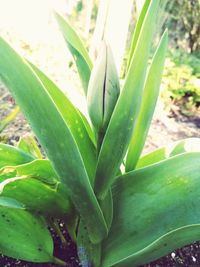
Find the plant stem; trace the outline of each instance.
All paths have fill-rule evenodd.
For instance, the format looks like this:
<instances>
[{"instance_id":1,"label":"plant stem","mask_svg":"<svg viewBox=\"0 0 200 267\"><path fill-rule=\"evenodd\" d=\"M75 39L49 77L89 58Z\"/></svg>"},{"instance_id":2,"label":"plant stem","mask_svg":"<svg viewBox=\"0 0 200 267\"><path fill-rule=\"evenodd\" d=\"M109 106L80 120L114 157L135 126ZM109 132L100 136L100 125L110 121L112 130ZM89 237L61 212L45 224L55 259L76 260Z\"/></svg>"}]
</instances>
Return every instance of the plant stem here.
<instances>
[{"instance_id":1,"label":"plant stem","mask_svg":"<svg viewBox=\"0 0 200 267\"><path fill-rule=\"evenodd\" d=\"M67 266L67 263L60 259L56 257L53 257L53 261L52 262L58 265L65 266Z\"/></svg>"},{"instance_id":2,"label":"plant stem","mask_svg":"<svg viewBox=\"0 0 200 267\"><path fill-rule=\"evenodd\" d=\"M64 236L61 230L60 229L58 222L53 220L51 224L53 229L54 229L57 234L59 237L61 241L63 249L64 248L66 248L68 243L67 242L67 241Z\"/></svg>"}]
</instances>

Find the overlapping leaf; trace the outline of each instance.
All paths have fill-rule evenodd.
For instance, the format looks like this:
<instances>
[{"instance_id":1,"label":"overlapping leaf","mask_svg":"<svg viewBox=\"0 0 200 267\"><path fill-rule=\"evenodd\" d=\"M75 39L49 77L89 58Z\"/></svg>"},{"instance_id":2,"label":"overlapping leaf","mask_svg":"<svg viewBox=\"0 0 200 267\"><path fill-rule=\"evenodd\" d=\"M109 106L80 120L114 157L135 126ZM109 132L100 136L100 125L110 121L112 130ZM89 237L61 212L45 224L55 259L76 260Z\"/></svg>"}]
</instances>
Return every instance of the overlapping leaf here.
<instances>
[{"instance_id":1,"label":"overlapping leaf","mask_svg":"<svg viewBox=\"0 0 200 267\"><path fill-rule=\"evenodd\" d=\"M190 153L185 153L163 161L145 168L130 172L120 177L115 183L113 187L114 209L114 214L113 223L108 237L103 244L103 261L102 266L106 267L115 266L137 266L151 261L165 255L174 249L185 245L200 238L200 212L199 208L200 202L199 188L200 184L200 152L192 152Z\"/></svg>"},{"instance_id":2,"label":"overlapping leaf","mask_svg":"<svg viewBox=\"0 0 200 267\"><path fill-rule=\"evenodd\" d=\"M34 157L29 154L25 153L24 151L13 146L8 145L4 144L0 144L0 168L4 167L5 166L10 165L12 166L25 163L30 162L35 159L34 158Z\"/></svg>"},{"instance_id":3,"label":"overlapping leaf","mask_svg":"<svg viewBox=\"0 0 200 267\"><path fill-rule=\"evenodd\" d=\"M150 48L156 23L156 18L155 13L157 13L159 5L159 1L155 0L152 0L142 26L135 52L131 61L131 64L126 78L124 87L116 105L105 135L100 152L97 165L95 185L95 192L99 198L104 198L109 188L112 183L125 155L132 133L140 106L143 90L148 62Z\"/></svg>"},{"instance_id":4,"label":"overlapping leaf","mask_svg":"<svg viewBox=\"0 0 200 267\"><path fill-rule=\"evenodd\" d=\"M51 163L47 160L36 160L29 163L17 166L9 167L5 167L1 169L0 176L0 196L10 198L14 197L18 201L23 204L26 209L49 217L53 217L57 218L66 217L70 218L70 214L73 208L69 199L67 199L67 190L66 186L58 181L57 175L53 169Z\"/></svg>"},{"instance_id":5,"label":"overlapping leaf","mask_svg":"<svg viewBox=\"0 0 200 267\"><path fill-rule=\"evenodd\" d=\"M148 166L169 158L176 155L188 152L199 152L200 150L200 139L198 138L189 138L187 139L181 140L173 143L165 147L162 147L151 152L141 157L137 164L136 168L138 169L141 168Z\"/></svg>"},{"instance_id":6,"label":"overlapping leaf","mask_svg":"<svg viewBox=\"0 0 200 267\"><path fill-rule=\"evenodd\" d=\"M43 157L43 156L34 137L30 135L26 135L26 136L21 137L17 145L18 148L29 154L33 155L34 158L38 159L42 159Z\"/></svg>"},{"instance_id":7,"label":"overlapping leaf","mask_svg":"<svg viewBox=\"0 0 200 267\"><path fill-rule=\"evenodd\" d=\"M87 96L87 92L88 84L92 67L92 62L88 53L81 40L75 31L70 25L62 16L57 13L55 13L55 17L56 17L58 23L64 38L71 53L76 63L76 64L83 87L85 94Z\"/></svg>"},{"instance_id":8,"label":"overlapping leaf","mask_svg":"<svg viewBox=\"0 0 200 267\"><path fill-rule=\"evenodd\" d=\"M51 161L62 182L67 186L69 195L71 199L87 227L88 233L92 242L98 242L107 235L107 227L103 215L93 191L79 151L76 143L61 114L58 110L54 102L43 85L26 62L2 39L0 39L0 76L2 80L11 92L15 98L30 124L37 137L48 157Z\"/></svg>"},{"instance_id":9,"label":"overlapping leaf","mask_svg":"<svg viewBox=\"0 0 200 267\"><path fill-rule=\"evenodd\" d=\"M142 100L141 106L133 133L130 143L126 160L126 171L130 171L134 169L136 165L141 153L144 146L154 111L156 103L159 93L159 91L162 75L164 64L165 56L168 40L167 36L167 32L165 32L156 51L149 70L145 84Z\"/></svg>"},{"instance_id":10,"label":"overlapping leaf","mask_svg":"<svg viewBox=\"0 0 200 267\"><path fill-rule=\"evenodd\" d=\"M14 197L18 201L24 204L24 206L26 209L35 213L43 215L47 217L62 218L68 218L72 208L69 201L66 197L66 188L59 183L54 187L46 184L36 179L32 178L27 178L21 179L17 178L10 178L6 180L5 179L6 183L0 182L0 189L3 184L4 186L1 196L10 198Z\"/></svg>"},{"instance_id":11,"label":"overlapping leaf","mask_svg":"<svg viewBox=\"0 0 200 267\"><path fill-rule=\"evenodd\" d=\"M31 66L41 81L52 98L57 107L70 130L75 140L80 152L89 177L93 187L96 164L96 156L95 147L88 134L88 132L83 121L83 114L81 117L80 113L73 105L63 92L42 72L34 65L32 63ZM86 126L89 128L89 125Z\"/></svg>"},{"instance_id":12,"label":"overlapping leaf","mask_svg":"<svg viewBox=\"0 0 200 267\"><path fill-rule=\"evenodd\" d=\"M55 184L59 179L59 178L52 165L50 161L48 160L42 160L38 159L40 160L34 160L31 162L15 166L6 166L0 169L0 177L4 177L5 174L8 178L13 175L18 177L22 176L27 177L34 177L50 185L55 185Z\"/></svg>"},{"instance_id":13,"label":"overlapping leaf","mask_svg":"<svg viewBox=\"0 0 200 267\"><path fill-rule=\"evenodd\" d=\"M144 22L145 17L149 7L151 0L145 0L144 3L142 10L137 21L137 23L135 28L134 33L132 40L131 46L127 63L127 71L129 67L134 53L135 51L138 40L142 26Z\"/></svg>"}]
</instances>

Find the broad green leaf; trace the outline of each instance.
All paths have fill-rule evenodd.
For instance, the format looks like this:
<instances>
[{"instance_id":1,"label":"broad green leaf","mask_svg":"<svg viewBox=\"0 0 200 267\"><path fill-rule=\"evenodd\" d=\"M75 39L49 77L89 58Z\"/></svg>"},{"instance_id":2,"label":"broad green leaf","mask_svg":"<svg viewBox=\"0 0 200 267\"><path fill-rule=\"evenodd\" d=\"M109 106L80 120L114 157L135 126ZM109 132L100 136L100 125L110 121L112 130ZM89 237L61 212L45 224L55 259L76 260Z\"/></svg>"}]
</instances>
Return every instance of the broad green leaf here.
<instances>
[{"instance_id":1,"label":"broad green leaf","mask_svg":"<svg viewBox=\"0 0 200 267\"><path fill-rule=\"evenodd\" d=\"M164 160L168 158L182 153L191 152L200 152L200 138L190 138L182 140L173 143L165 147L160 148L141 157L137 164L136 169L142 168L152 164L154 164L160 161Z\"/></svg>"},{"instance_id":2,"label":"broad green leaf","mask_svg":"<svg viewBox=\"0 0 200 267\"><path fill-rule=\"evenodd\" d=\"M7 126L8 125L12 122L18 113L19 111L19 107L17 106L7 117L2 120L1 119L0 126L0 132L2 132Z\"/></svg>"},{"instance_id":3,"label":"broad green leaf","mask_svg":"<svg viewBox=\"0 0 200 267\"><path fill-rule=\"evenodd\" d=\"M52 98L54 102L57 107L70 130L75 140L81 154L86 169L92 185L93 187L96 165L96 156L95 147L90 138L87 131L79 111L77 110L66 96L48 77L35 66L32 63L31 66L36 74L43 84L45 88L48 92Z\"/></svg>"},{"instance_id":4,"label":"broad green leaf","mask_svg":"<svg viewBox=\"0 0 200 267\"><path fill-rule=\"evenodd\" d=\"M32 156L36 158L41 159L43 158L42 154L34 137L30 136L31 135L28 135L21 137L17 145L17 147L27 153L32 155Z\"/></svg>"},{"instance_id":5,"label":"broad green leaf","mask_svg":"<svg viewBox=\"0 0 200 267\"><path fill-rule=\"evenodd\" d=\"M12 198L0 196L0 208L3 207L11 208L20 209L25 209L24 205L11 197Z\"/></svg>"},{"instance_id":6,"label":"broad green leaf","mask_svg":"<svg viewBox=\"0 0 200 267\"><path fill-rule=\"evenodd\" d=\"M37 216L37 218L26 211L17 209L13 209L5 207L0 207L0 253L4 254L4 255L18 259L34 262L49 262L53 261L53 242L51 236L43 219Z\"/></svg>"},{"instance_id":7,"label":"broad green leaf","mask_svg":"<svg viewBox=\"0 0 200 267\"><path fill-rule=\"evenodd\" d=\"M151 165L160 161L163 160L167 159L169 156L165 147L162 147L144 155L140 158L136 166L136 169L139 169L149 165Z\"/></svg>"},{"instance_id":8,"label":"broad green leaf","mask_svg":"<svg viewBox=\"0 0 200 267\"><path fill-rule=\"evenodd\" d=\"M169 232L165 235L164 235L159 239L154 242L148 247L134 255L134 258L131 257L124 260L113 266L124 267L129 267L131 266L136 267L140 265L142 261L143 262L147 263L147 259L148 259L148 263L155 260L177 249L194 242L195 239L195 241L199 240L200 236L199 235L200 224L199 223L195 224L192 224L187 226L181 227L175 230ZM145 260L141 261L141 259L142 258Z\"/></svg>"},{"instance_id":9,"label":"broad green leaf","mask_svg":"<svg viewBox=\"0 0 200 267\"><path fill-rule=\"evenodd\" d=\"M30 162L35 159L34 158L34 157L17 148L16 147L4 144L0 144L0 168L4 167L5 166L10 165L12 166L25 163Z\"/></svg>"},{"instance_id":10,"label":"broad green leaf","mask_svg":"<svg viewBox=\"0 0 200 267\"><path fill-rule=\"evenodd\" d=\"M114 212L113 223L108 237L104 242L102 246L103 250L103 261L102 266L134 266L138 266L151 261L167 254L174 249L185 245L200 238L200 209L199 211L200 199L199 189L200 183L200 152L192 152L190 153L185 153L144 168L130 172L118 178L113 187L113 194Z\"/></svg>"},{"instance_id":11,"label":"broad green leaf","mask_svg":"<svg viewBox=\"0 0 200 267\"><path fill-rule=\"evenodd\" d=\"M58 218L63 217L70 217L73 208L71 202L67 196L68 192L66 186L58 181L58 177L53 168L49 160L35 160L30 163L25 164L17 166L9 167L5 167L1 169L0 176L0 192L2 196L10 198L14 197L18 201L24 204L26 209L36 212L36 213L51 217L53 216Z\"/></svg>"},{"instance_id":12,"label":"broad green leaf","mask_svg":"<svg viewBox=\"0 0 200 267\"><path fill-rule=\"evenodd\" d=\"M20 177L20 176L29 177L33 177L38 179L49 185L55 185L59 179L59 178L52 165L50 161L48 160L34 160L32 162L15 166L6 166L0 169L0 177L2 177L7 174L7 177L12 177L12 175ZM10 172L11 176L8 176ZM0 178L0 180L4 180L2 179Z\"/></svg>"},{"instance_id":13,"label":"broad green leaf","mask_svg":"<svg viewBox=\"0 0 200 267\"><path fill-rule=\"evenodd\" d=\"M133 55L135 51L136 47L139 37L142 26L144 22L145 17L147 13L151 0L145 0L144 3L142 10L138 19L137 22L134 32L134 34L132 40L131 46L127 63L127 71L129 67L130 66Z\"/></svg>"},{"instance_id":14,"label":"broad green leaf","mask_svg":"<svg viewBox=\"0 0 200 267\"><path fill-rule=\"evenodd\" d=\"M69 195L73 203L80 214L87 228L89 236L92 242L100 242L107 234L107 227L97 200L93 191L82 159L75 140L72 135L70 130L67 126L61 114L58 110L53 100L40 81L27 63L2 39L0 39L0 76L5 84L13 95L30 124L45 152L52 163L55 170L58 174L62 182L67 186Z\"/></svg>"},{"instance_id":15,"label":"broad green leaf","mask_svg":"<svg viewBox=\"0 0 200 267\"><path fill-rule=\"evenodd\" d=\"M36 213L49 217L60 218L68 218L70 213L72 209L70 202L66 197L67 191L66 187L59 182L53 187L44 183L40 181L36 178L27 178L21 179L17 177L7 179L0 183L0 188L1 192L0 196L10 198L14 197L18 202L23 203L25 209L29 210Z\"/></svg>"},{"instance_id":16,"label":"broad green leaf","mask_svg":"<svg viewBox=\"0 0 200 267\"><path fill-rule=\"evenodd\" d=\"M83 87L85 94L86 96L87 92L88 84L92 67L92 62L89 55L80 38L75 31L71 26L62 16L55 12L55 16L60 28L61 32L74 59L76 63L76 64Z\"/></svg>"},{"instance_id":17,"label":"broad green leaf","mask_svg":"<svg viewBox=\"0 0 200 267\"><path fill-rule=\"evenodd\" d=\"M167 49L168 37L167 32L165 32L156 51L151 64L147 77L145 84L143 96L141 106L131 140L129 147L127 156L126 161L126 172L133 170L135 167L139 158L145 143L148 132L153 115L158 96L164 65L166 50Z\"/></svg>"},{"instance_id":18,"label":"broad green leaf","mask_svg":"<svg viewBox=\"0 0 200 267\"><path fill-rule=\"evenodd\" d=\"M0 191L2 191L1 195L13 197L24 204L26 209L30 210L36 213L41 214L47 217L62 218L64 219L67 226L68 231L70 235L74 241L77 215L71 201L68 196L68 191L65 185L59 182L59 179L52 166L49 160L35 160L30 163L24 164L17 166L9 166L5 167L0 170Z\"/></svg>"},{"instance_id":19,"label":"broad green leaf","mask_svg":"<svg viewBox=\"0 0 200 267\"><path fill-rule=\"evenodd\" d=\"M125 81L124 87L116 105L105 135L101 148L98 160L97 167L95 185L95 192L98 198L104 198L122 162L129 144L141 102L146 73L153 34L156 24L156 18L155 14L157 13L159 5L159 1L155 0L152 0L145 18L143 27L142 28L138 39L138 43Z\"/></svg>"}]
</instances>

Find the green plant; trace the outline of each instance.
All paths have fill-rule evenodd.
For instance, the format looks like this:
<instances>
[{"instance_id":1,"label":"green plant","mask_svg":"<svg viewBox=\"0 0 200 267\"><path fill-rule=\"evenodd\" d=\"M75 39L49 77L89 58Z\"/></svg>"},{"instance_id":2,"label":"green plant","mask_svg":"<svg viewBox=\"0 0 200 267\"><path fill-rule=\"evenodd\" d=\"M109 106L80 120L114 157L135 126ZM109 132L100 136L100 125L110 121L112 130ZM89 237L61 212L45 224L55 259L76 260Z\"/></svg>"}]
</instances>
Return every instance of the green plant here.
<instances>
[{"instance_id":1,"label":"green plant","mask_svg":"<svg viewBox=\"0 0 200 267\"><path fill-rule=\"evenodd\" d=\"M181 141L169 148L162 148L141 158L141 154L155 106L161 80L167 43L167 32L164 33L148 69L148 63L153 34L156 24L156 15L160 2L156 0L146 0L142 14L139 19L133 41L123 89L119 92L119 83L110 49L105 43L94 66L82 42L75 32L63 18L56 14L60 27L69 48L74 57L88 102L89 112L93 124L92 128L83 114L77 109L51 80L35 66L19 56L4 40L0 38L0 76L15 98L30 124L44 150L48 159L43 159L35 143L28 140L21 140L18 148L0 144L0 180L0 251L5 255L34 262L54 262L65 266L67 264L53 256L53 244L51 236L47 229L47 224L56 225L56 220L62 218L66 223L70 234L77 245L80 261L86 266L137 266L162 256L176 248L182 246L200 238L199 183L200 164L199 139Z\"/></svg>"},{"instance_id":2,"label":"green plant","mask_svg":"<svg viewBox=\"0 0 200 267\"><path fill-rule=\"evenodd\" d=\"M181 113L186 115L195 114L199 108L200 102L200 76L198 66L199 68L199 59L191 55L187 55L184 53L179 52L179 53L172 54L168 59L167 57L166 65L164 73L163 82L163 89L161 93L161 98L162 96L164 102L167 109L173 109L172 103L179 106Z\"/></svg>"},{"instance_id":3,"label":"green plant","mask_svg":"<svg viewBox=\"0 0 200 267\"><path fill-rule=\"evenodd\" d=\"M192 74L198 77L200 77L200 56L197 50L195 53L191 54L189 54L181 50L177 50L170 53L170 57L177 66L186 65L190 66L192 69Z\"/></svg>"}]
</instances>

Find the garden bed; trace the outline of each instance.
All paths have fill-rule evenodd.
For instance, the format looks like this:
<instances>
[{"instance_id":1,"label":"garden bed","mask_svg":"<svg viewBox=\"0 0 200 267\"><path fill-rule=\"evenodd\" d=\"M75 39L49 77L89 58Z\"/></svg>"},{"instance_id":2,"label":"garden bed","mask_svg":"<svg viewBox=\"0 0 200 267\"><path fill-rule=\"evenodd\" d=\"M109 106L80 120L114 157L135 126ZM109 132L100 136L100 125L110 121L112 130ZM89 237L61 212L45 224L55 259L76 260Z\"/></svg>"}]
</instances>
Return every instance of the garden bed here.
<instances>
[{"instance_id":1,"label":"garden bed","mask_svg":"<svg viewBox=\"0 0 200 267\"><path fill-rule=\"evenodd\" d=\"M148 152L156 148L171 143L169 142L189 137L200 137L199 127L200 127L199 118L193 118L185 119L184 117L176 116L176 118L168 118L166 114L163 111L161 102L159 102L153 121L144 151ZM172 267L185 266L196 267L200 265L200 242L197 242L176 251L150 264L144 265L146 267ZM62 231L68 242L67 247L63 248L57 235L53 231L52 234L55 246L54 249L54 255L59 258L67 262L69 267L81 266L77 258L77 254L75 246L69 237L62 221L60 224ZM1 140L14 145L19 139L19 137L31 132L30 128L27 124L22 114L20 112L16 118L1 134ZM0 116L3 118L12 110L15 104L12 98L5 88L0 84ZM0 266L5 267L12 267L16 266L23 267L51 267L58 266L54 264L34 263L29 263L9 258L4 256L0 256Z\"/></svg>"}]
</instances>

